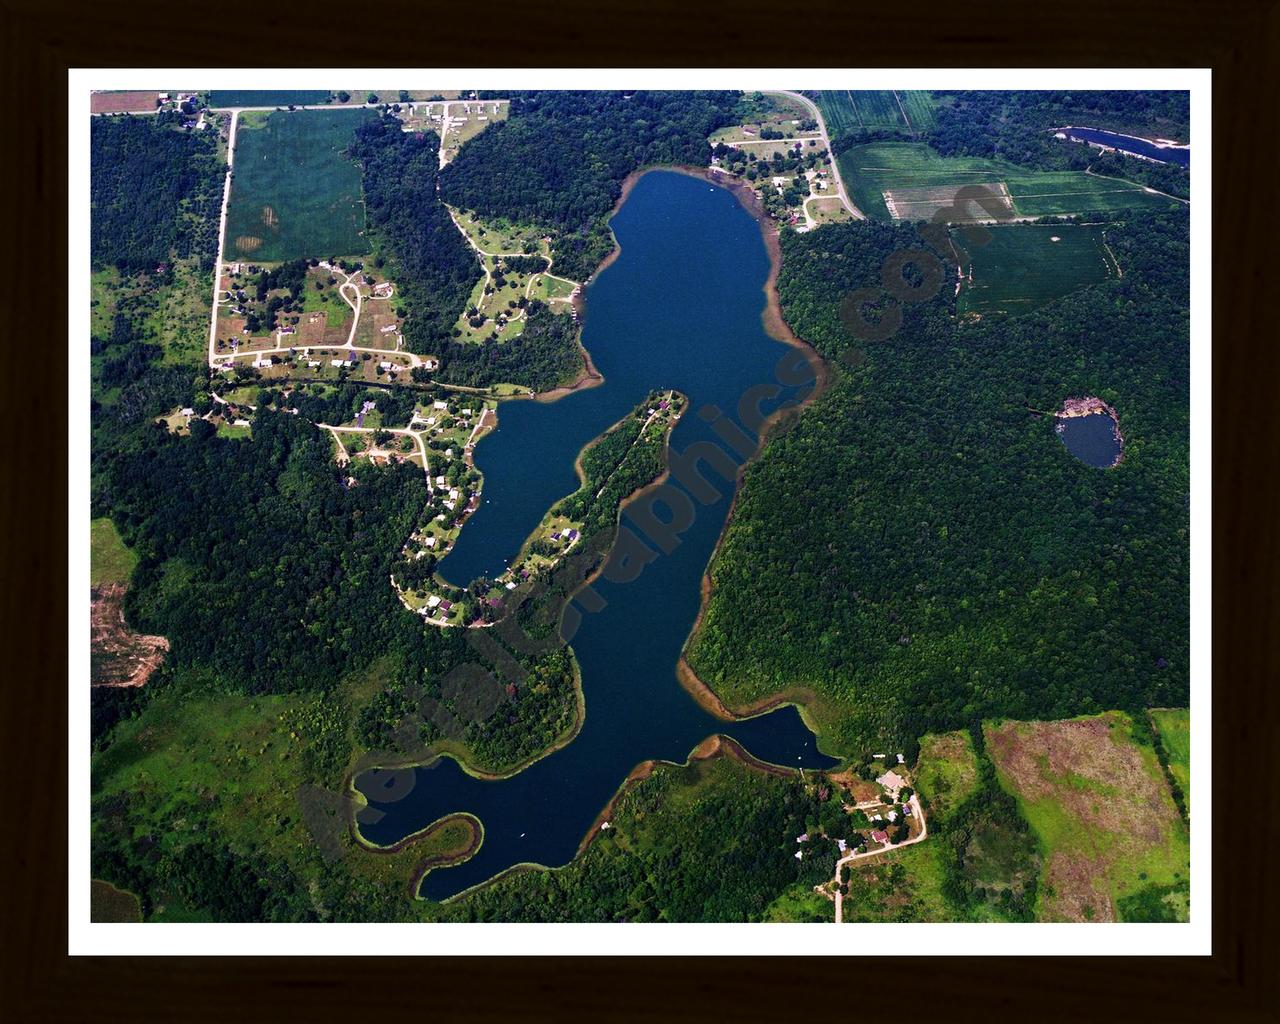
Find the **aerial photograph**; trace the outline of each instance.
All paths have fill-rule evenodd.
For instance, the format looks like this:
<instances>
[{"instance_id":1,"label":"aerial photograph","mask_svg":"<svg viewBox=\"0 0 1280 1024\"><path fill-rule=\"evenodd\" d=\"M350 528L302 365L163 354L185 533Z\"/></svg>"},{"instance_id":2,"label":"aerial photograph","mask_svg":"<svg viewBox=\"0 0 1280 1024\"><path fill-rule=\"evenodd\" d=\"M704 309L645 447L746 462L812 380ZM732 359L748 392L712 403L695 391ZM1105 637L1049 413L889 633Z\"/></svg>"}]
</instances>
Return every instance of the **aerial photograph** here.
<instances>
[{"instance_id":1,"label":"aerial photograph","mask_svg":"<svg viewBox=\"0 0 1280 1024\"><path fill-rule=\"evenodd\" d=\"M89 692L81 749L89 874L72 878L93 923L635 923L1190 923L1191 901L1192 398L1191 91L1127 89L451 89L427 88L384 89L356 76L329 89L220 89L198 79L84 93L77 117L88 146L85 251L70 273L89 294L88 510L73 505L72 532L88 532Z\"/></svg>"}]
</instances>

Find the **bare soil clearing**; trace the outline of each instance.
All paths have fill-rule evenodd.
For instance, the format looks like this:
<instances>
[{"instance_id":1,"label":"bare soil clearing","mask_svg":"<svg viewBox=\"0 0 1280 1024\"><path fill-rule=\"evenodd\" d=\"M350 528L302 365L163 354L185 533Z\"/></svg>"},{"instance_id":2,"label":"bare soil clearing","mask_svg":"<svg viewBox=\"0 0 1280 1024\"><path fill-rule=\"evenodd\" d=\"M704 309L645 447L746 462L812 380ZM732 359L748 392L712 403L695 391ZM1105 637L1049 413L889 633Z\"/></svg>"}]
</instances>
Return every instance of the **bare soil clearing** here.
<instances>
[{"instance_id":1,"label":"bare soil clearing","mask_svg":"<svg viewBox=\"0 0 1280 1024\"><path fill-rule=\"evenodd\" d=\"M137 687L144 685L163 660L164 654L170 649L166 637L139 634L131 630L124 621L123 600L127 587L122 584L115 583L91 588L91 683L95 686Z\"/></svg>"}]
</instances>

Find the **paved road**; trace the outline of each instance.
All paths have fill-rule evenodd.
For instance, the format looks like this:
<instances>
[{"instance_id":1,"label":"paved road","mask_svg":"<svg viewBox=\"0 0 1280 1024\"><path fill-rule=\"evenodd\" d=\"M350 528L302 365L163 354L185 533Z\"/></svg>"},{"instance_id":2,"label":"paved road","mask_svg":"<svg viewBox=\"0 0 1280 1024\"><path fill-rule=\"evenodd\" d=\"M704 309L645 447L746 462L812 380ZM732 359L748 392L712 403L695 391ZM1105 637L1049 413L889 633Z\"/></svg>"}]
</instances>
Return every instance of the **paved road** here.
<instances>
[{"instance_id":1,"label":"paved road","mask_svg":"<svg viewBox=\"0 0 1280 1024\"><path fill-rule=\"evenodd\" d=\"M805 105L810 111L818 124L820 133L831 160L832 176L836 183L839 196L852 215L857 219L866 219L865 215L853 204L849 197L842 179L837 160L831 148L830 138L823 118L818 106L806 97L797 92L783 91L783 95L790 97Z\"/></svg>"},{"instance_id":2,"label":"paved road","mask_svg":"<svg viewBox=\"0 0 1280 1024\"><path fill-rule=\"evenodd\" d=\"M227 169L224 185L224 193L221 206L217 258L214 269L213 298L209 341L208 362L213 365L216 355L216 343L221 270L223 266L227 217L232 180L233 163L238 116L238 112L233 111L231 116L227 147Z\"/></svg>"}]
</instances>

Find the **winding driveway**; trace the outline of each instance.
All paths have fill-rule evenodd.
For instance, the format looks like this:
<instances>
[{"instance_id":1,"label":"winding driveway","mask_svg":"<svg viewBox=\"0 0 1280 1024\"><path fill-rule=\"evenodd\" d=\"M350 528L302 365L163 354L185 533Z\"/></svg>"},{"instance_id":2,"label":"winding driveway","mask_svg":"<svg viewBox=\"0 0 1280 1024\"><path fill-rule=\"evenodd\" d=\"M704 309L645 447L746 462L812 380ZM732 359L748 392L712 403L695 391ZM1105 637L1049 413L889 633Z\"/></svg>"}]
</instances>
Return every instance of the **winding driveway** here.
<instances>
[{"instance_id":1,"label":"winding driveway","mask_svg":"<svg viewBox=\"0 0 1280 1024\"><path fill-rule=\"evenodd\" d=\"M803 104L811 113L818 124L819 131L831 160L832 176L836 184L838 194L845 206L856 219L866 219L866 217L850 200L843 182L836 157L832 149L829 135L822 115L816 104L798 92L782 91L782 95L789 97Z\"/></svg>"},{"instance_id":2,"label":"winding driveway","mask_svg":"<svg viewBox=\"0 0 1280 1024\"><path fill-rule=\"evenodd\" d=\"M862 853L851 852L838 861L835 870L835 924L843 923L843 895L840 889L841 874L844 866L852 862L873 857L917 843L925 839L928 834L927 822L917 796L914 792L908 803L921 826L919 834L901 843Z\"/></svg>"}]
</instances>

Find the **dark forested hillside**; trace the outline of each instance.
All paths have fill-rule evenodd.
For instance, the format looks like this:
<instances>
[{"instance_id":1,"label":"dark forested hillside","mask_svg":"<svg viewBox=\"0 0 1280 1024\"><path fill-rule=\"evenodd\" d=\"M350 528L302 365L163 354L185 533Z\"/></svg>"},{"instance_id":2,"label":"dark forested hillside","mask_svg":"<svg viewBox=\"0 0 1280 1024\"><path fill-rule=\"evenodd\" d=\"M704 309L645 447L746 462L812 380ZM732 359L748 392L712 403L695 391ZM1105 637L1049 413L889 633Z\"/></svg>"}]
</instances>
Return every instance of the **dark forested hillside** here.
<instances>
[{"instance_id":1,"label":"dark forested hillside","mask_svg":"<svg viewBox=\"0 0 1280 1024\"><path fill-rule=\"evenodd\" d=\"M224 168L217 156L217 131L183 131L175 125L179 115L164 112L151 116L94 117L91 123L91 254L95 266L113 265L126 272L150 270L174 256L182 258L199 253L202 270L211 270L216 251L216 234Z\"/></svg>"},{"instance_id":2,"label":"dark forested hillside","mask_svg":"<svg viewBox=\"0 0 1280 1024\"><path fill-rule=\"evenodd\" d=\"M752 700L797 683L817 690L827 711L830 747L852 753L889 738L907 744L927 730L956 727L979 717L1062 717L1101 709L1185 703L1188 688L1189 554L1187 217L1173 213L1143 216L1108 230L1126 275L1020 317L968 325L953 319L946 294L908 309L902 329L888 340L867 344L865 361L838 374L832 387L750 470L712 573L714 592L689 660L705 680L731 702ZM852 345L839 319L839 299L850 289L877 283L885 255L921 243L913 228L861 223L785 235L780 294L790 325L831 358ZM1097 470L1075 460L1057 439L1049 411L1080 395L1099 395L1118 411L1125 457L1115 469Z\"/></svg>"},{"instance_id":3,"label":"dark forested hillside","mask_svg":"<svg viewBox=\"0 0 1280 1024\"><path fill-rule=\"evenodd\" d=\"M389 273L400 289L400 303L408 314L404 334L411 350L421 354L438 354L452 334L452 330L482 272L476 256L439 201L436 192L439 140L435 133L403 133L400 120L388 115L359 125L350 152L362 165L367 218L377 252L389 263Z\"/></svg>"},{"instance_id":4,"label":"dark forested hillside","mask_svg":"<svg viewBox=\"0 0 1280 1024\"><path fill-rule=\"evenodd\" d=\"M149 448L116 466L114 519L141 558L127 600L131 619L170 639L173 667L197 665L214 673L229 688L258 692L324 688L386 647L400 618L421 629L397 603L388 582L390 562L414 526L426 498L422 472L404 463L383 471L356 467L359 485L344 489L334 471L328 438L301 417L265 412L256 416L252 442L218 439L210 425L195 421L190 439L175 438Z\"/></svg>"},{"instance_id":5,"label":"dark forested hillside","mask_svg":"<svg viewBox=\"0 0 1280 1024\"><path fill-rule=\"evenodd\" d=\"M647 92L575 91L571 92L528 92L512 94L510 119L492 126L466 145L441 175L442 196L452 205L476 211L483 217L504 217L553 229L560 233L555 245L556 273L584 281L613 247L604 219L620 195L622 179L635 170L650 164L706 164L710 153L706 136L729 121L739 94L728 92Z\"/></svg>"},{"instance_id":6,"label":"dark forested hillside","mask_svg":"<svg viewBox=\"0 0 1280 1024\"><path fill-rule=\"evenodd\" d=\"M1092 148L1055 139L1049 129L1068 125L1097 128L1145 136L1173 137L1182 142L1189 141L1190 103L1187 92L1101 91L1044 91L1040 92L964 91L944 95L936 110L936 127L928 134L927 142L942 155L1001 158L1030 167L1048 170L1092 168L1097 173L1137 181L1184 198L1189 197L1190 177L1186 168L1142 160L1117 153L1102 154Z\"/></svg>"}]
</instances>

